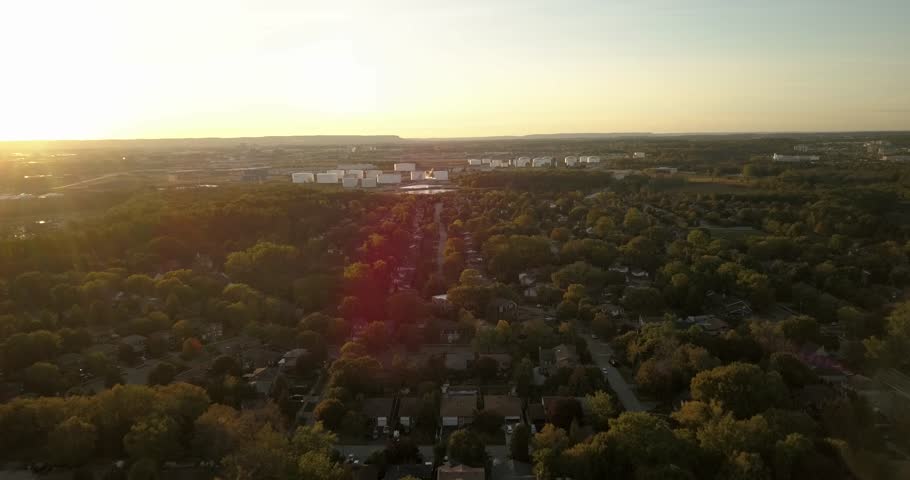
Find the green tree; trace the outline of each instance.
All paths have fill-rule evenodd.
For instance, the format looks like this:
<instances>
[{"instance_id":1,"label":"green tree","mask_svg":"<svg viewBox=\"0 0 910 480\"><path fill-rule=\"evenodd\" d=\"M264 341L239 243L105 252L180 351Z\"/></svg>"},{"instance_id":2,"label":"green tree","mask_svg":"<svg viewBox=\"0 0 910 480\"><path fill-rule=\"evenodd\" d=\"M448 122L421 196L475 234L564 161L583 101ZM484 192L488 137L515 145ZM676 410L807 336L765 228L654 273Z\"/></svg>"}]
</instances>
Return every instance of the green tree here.
<instances>
[{"instance_id":1,"label":"green tree","mask_svg":"<svg viewBox=\"0 0 910 480\"><path fill-rule=\"evenodd\" d=\"M333 447L337 442L337 435L324 428L322 422L317 422L316 424L308 426L302 426L297 428L292 439L292 443L296 451L301 452L313 452L325 455L330 455Z\"/></svg>"},{"instance_id":2,"label":"green tree","mask_svg":"<svg viewBox=\"0 0 910 480\"><path fill-rule=\"evenodd\" d=\"M565 430L552 424L546 424L543 429L534 436L533 441L534 450L548 449L558 453L568 447L570 442L567 434Z\"/></svg>"},{"instance_id":3,"label":"green tree","mask_svg":"<svg viewBox=\"0 0 910 480\"><path fill-rule=\"evenodd\" d=\"M875 336L865 339L864 344L867 350L867 358L871 361L883 366L894 366L903 361L905 354L910 348L910 301L898 305L886 319L885 334L882 338Z\"/></svg>"},{"instance_id":4,"label":"green tree","mask_svg":"<svg viewBox=\"0 0 910 480\"><path fill-rule=\"evenodd\" d=\"M300 471L298 459L290 445L286 434L275 430L271 424L265 424L232 453L221 462L225 477L237 480L271 479L280 480L290 480L298 478Z\"/></svg>"},{"instance_id":5,"label":"green tree","mask_svg":"<svg viewBox=\"0 0 910 480\"><path fill-rule=\"evenodd\" d=\"M718 401L740 418L748 417L773 407L786 405L788 394L787 389L779 374L775 372L765 373L757 365L739 362L701 372L692 379L690 388L693 399L707 402Z\"/></svg>"},{"instance_id":6,"label":"green tree","mask_svg":"<svg viewBox=\"0 0 910 480\"><path fill-rule=\"evenodd\" d=\"M634 234L637 234L649 226L649 220L647 215L642 213L639 209L633 207L628 209L623 220L623 227L628 231Z\"/></svg>"},{"instance_id":7,"label":"green tree","mask_svg":"<svg viewBox=\"0 0 910 480\"><path fill-rule=\"evenodd\" d=\"M236 359L228 355L221 355L213 361L211 369L213 375L218 376L229 375L238 376L242 374L241 368Z\"/></svg>"},{"instance_id":8,"label":"green tree","mask_svg":"<svg viewBox=\"0 0 910 480\"><path fill-rule=\"evenodd\" d=\"M820 334L818 322L812 317L804 315L790 317L780 322L780 328L785 337L798 345L804 344L808 342L817 342L820 338Z\"/></svg>"},{"instance_id":9,"label":"green tree","mask_svg":"<svg viewBox=\"0 0 910 480\"><path fill-rule=\"evenodd\" d=\"M765 480L770 478L770 473L760 455L755 453L743 452L738 452L731 455L723 465L719 473L717 478L724 480Z\"/></svg>"},{"instance_id":10,"label":"green tree","mask_svg":"<svg viewBox=\"0 0 910 480\"><path fill-rule=\"evenodd\" d=\"M448 445L448 455L451 461L466 465L473 467L484 467L487 461L487 455L484 444L478 435L470 430L463 429L455 432L450 435Z\"/></svg>"},{"instance_id":11,"label":"green tree","mask_svg":"<svg viewBox=\"0 0 910 480\"><path fill-rule=\"evenodd\" d=\"M314 418L323 424L328 428L332 430L336 430L341 426L341 422L346 412L344 404L338 400L333 398L329 398L321 401L314 409Z\"/></svg>"},{"instance_id":12,"label":"green tree","mask_svg":"<svg viewBox=\"0 0 910 480\"><path fill-rule=\"evenodd\" d=\"M161 362L156 365L149 371L147 381L148 385L166 385L172 382L176 375L176 369L173 364L166 362Z\"/></svg>"},{"instance_id":13,"label":"green tree","mask_svg":"<svg viewBox=\"0 0 910 480\"><path fill-rule=\"evenodd\" d=\"M594 427L599 430L607 430L609 427L609 421L617 416L618 412L615 402L611 395L603 391L597 391L592 395L587 396L587 401L589 405L590 411L591 422Z\"/></svg>"},{"instance_id":14,"label":"green tree","mask_svg":"<svg viewBox=\"0 0 910 480\"><path fill-rule=\"evenodd\" d=\"M219 461L235 449L241 442L246 431L246 427L240 417L239 412L228 406L217 404L213 404L201 415L194 422L193 449L204 458Z\"/></svg>"},{"instance_id":15,"label":"green tree","mask_svg":"<svg viewBox=\"0 0 910 480\"><path fill-rule=\"evenodd\" d=\"M510 457L514 460L523 462L527 462L529 458L530 429L526 424L522 423L515 426L510 441Z\"/></svg>"},{"instance_id":16,"label":"green tree","mask_svg":"<svg viewBox=\"0 0 910 480\"><path fill-rule=\"evenodd\" d=\"M78 466L87 462L94 453L98 437L97 428L92 424L78 417L73 416L58 424L50 433L48 437L47 451L52 462L59 465L72 466Z\"/></svg>"},{"instance_id":17,"label":"green tree","mask_svg":"<svg viewBox=\"0 0 910 480\"><path fill-rule=\"evenodd\" d=\"M663 307L663 297L657 289L649 287L629 287L625 289L622 302L624 307L633 312L644 315L654 315L661 311Z\"/></svg>"},{"instance_id":18,"label":"green tree","mask_svg":"<svg viewBox=\"0 0 910 480\"><path fill-rule=\"evenodd\" d=\"M63 386L63 377L59 369L56 365L45 362L38 362L27 368L23 373L24 386L30 391L43 395L52 395L59 391Z\"/></svg>"},{"instance_id":19,"label":"green tree","mask_svg":"<svg viewBox=\"0 0 910 480\"><path fill-rule=\"evenodd\" d=\"M134 295L143 296L150 296L155 294L155 281L147 275L141 274L135 274L129 276L124 282L124 287L126 291Z\"/></svg>"},{"instance_id":20,"label":"green tree","mask_svg":"<svg viewBox=\"0 0 910 480\"><path fill-rule=\"evenodd\" d=\"M309 451L300 456L297 464L299 473L298 479L303 480L344 480L349 477L349 472L344 468L331 460L327 454L314 451Z\"/></svg>"},{"instance_id":21,"label":"green tree","mask_svg":"<svg viewBox=\"0 0 910 480\"><path fill-rule=\"evenodd\" d=\"M178 423L168 416L157 414L142 419L132 426L123 440L125 449L130 456L136 459L150 458L159 462L177 456L180 451L180 431Z\"/></svg>"},{"instance_id":22,"label":"green tree","mask_svg":"<svg viewBox=\"0 0 910 480\"><path fill-rule=\"evenodd\" d=\"M640 412L626 412L610 422L610 429L606 434L606 441L616 450L616 457L619 461L618 470L628 472L632 472L644 466L668 465L673 464L680 466L686 466L686 461L684 445L674 434L665 421L651 414Z\"/></svg>"},{"instance_id":23,"label":"green tree","mask_svg":"<svg viewBox=\"0 0 910 480\"><path fill-rule=\"evenodd\" d=\"M130 467L128 475L128 480L158 480L160 476L158 464L154 459L144 458L133 463Z\"/></svg>"},{"instance_id":24,"label":"green tree","mask_svg":"<svg viewBox=\"0 0 910 480\"><path fill-rule=\"evenodd\" d=\"M816 374L797 357L793 354L789 352L776 352L771 355L769 363L769 368L774 371L778 372L788 387L793 388L800 388L810 384L817 383L819 380Z\"/></svg>"}]
</instances>

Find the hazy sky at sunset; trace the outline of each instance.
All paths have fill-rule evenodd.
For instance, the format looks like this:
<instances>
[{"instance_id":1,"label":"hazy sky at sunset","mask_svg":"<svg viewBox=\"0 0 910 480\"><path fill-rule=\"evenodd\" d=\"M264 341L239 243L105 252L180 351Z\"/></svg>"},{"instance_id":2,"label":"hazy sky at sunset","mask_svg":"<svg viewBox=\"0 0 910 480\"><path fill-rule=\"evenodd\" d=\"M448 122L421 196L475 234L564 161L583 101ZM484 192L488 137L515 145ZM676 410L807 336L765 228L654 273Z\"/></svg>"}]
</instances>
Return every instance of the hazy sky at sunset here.
<instances>
[{"instance_id":1,"label":"hazy sky at sunset","mask_svg":"<svg viewBox=\"0 0 910 480\"><path fill-rule=\"evenodd\" d=\"M551 0L331 0L3 0L0 11L0 139L185 137L311 134L397 134L408 137L490 135L571 132L655 131L659 132L910 129L910 0Z\"/></svg>"}]
</instances>

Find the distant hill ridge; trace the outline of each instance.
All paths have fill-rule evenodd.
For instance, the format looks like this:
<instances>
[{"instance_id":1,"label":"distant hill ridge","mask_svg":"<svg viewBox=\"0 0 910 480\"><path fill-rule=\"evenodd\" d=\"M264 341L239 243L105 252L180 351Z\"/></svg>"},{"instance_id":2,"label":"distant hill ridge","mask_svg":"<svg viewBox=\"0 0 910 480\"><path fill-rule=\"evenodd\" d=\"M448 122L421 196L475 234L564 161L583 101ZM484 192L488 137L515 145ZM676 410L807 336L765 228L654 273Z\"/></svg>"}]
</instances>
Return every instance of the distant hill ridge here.
<instances>
[{"instance_id":1,"label":"distant hill ridge","mask_svg":"<svg viewBox=\"0 0 910 480\"><path fill-rule=\"evenodd\" d=\"M0 141L0 149L5 150L44 148L62 149L121 148L221 148L246 145L255 146L344 146L396 144L436 141L486 141L509 140L601 140L631 138L665 138L669 137L697 139L723 138L732 139L751 139L780 137L797 138L823 138L836 136L857 137L881 135L908 134L905 131L809 132L783 132L731 132L675 133L631 132L597 133L566 133L462 137L404 138L397 135L310 135L243 137L166 138L154 139L51 140L13 141Z\"/></svg>"}]
</instances>

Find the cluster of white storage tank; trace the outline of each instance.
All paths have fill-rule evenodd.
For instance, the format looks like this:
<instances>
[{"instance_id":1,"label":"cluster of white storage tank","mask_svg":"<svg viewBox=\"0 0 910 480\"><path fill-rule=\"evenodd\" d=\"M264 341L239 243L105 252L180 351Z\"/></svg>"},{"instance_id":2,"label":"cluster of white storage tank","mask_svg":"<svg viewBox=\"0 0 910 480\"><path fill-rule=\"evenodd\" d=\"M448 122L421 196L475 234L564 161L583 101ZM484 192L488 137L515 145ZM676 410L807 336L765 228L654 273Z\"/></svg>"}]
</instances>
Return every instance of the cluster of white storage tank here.
<instances>
[{"instance_id":1,"label":"cluster of white storage tank","mask_svg":"<svg viewBox=\"0 0 910 480\"><path fill-rule=\"evenodd\" d=\"M377 184L397 184L401 183L401 175L393 173L383 173L377 176Z\"/></svg>"},{"instance_id":2,"label":"cluster of white storage tank","mask_svg":"<svg viewBox=\"0 0 910 480\"><path fill-rule=\"evenodd\" d=\"M292 173L292 182L296 184L311 183L315 183L315 174L307 172L302 172L298 173Z\"/></svg>"},{"instance_id":3,"label":"cluster of white storage tank","mask_svg":"<svg viewBox=\"0 0 910 480\"><path fill-rule=\"evenodd\" d=\"M532 159L531 166L536 168L538 167L551 166L554 158L546 156L547 157L536 157Z\"/></svg>"},{"instance_id":4,"label":"cluster of white storage tank","mask_svg":"<svg viewBox=\"0 0 910 480\"><path fill-rule=\"evenodd\" d=\"M336 173L330 172L324 173L316 173L316 183L323 184L333 184L338 183L338 177Z\"/></svg>"},{"instance_id":5,"label":"cluster of white storage tank","mask_svg":"<svg viewBox=\"0 0 910 480\"><path fill-rule=\"evenodd\" d=\"M292 182L296 184L314 183L323 184L336 184L340 182L344 188L374 188L378 185L393 185L402 183L402 172L409 172L408 178L412 181L435 180L449 180L448 170L430 170L426 172L421 170L416 170L416 164L410 163L395 164L395 173L386 173L381 170L371 170L353 169L349 170L335 169L328 170L323 173L316 173L304 172L292 173Z\"/></svg>"},{"instance_id":6,"label":"cluster of white storage tank","mask_svg":"<svg viewBox=\"0 0 910 480\"><path fill-rule=\"evenodd\" d=\"M488 165L492 168L502 168L512 166L519 168L534 167L541 167L553 165L553 157L546 156L533 158L525 156L522 156L512 160L486 159L467 159L468 166L481 166ZM563 161L566 166L571 167L580 164L591 164L600 163L600 156L566 156Z\"/></svg>"}]
</instances>

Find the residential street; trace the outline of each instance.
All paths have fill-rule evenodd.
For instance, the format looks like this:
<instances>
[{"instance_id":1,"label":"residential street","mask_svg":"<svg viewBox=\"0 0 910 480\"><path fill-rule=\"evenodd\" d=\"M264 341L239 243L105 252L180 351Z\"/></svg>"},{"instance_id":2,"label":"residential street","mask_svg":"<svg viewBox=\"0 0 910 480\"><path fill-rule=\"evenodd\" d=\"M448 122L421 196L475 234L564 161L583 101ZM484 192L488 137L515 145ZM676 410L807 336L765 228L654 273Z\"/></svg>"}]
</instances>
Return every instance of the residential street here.
<instances>
[{"instance_id":1,"label":"residential street","mask_svg":"<svg viewBox=\"0 0 910 480\"><path fill-rule=\"evenodd\" d=\"M616 393L624 408L628 411L644 411L648 410L637 397L630 384L625 380L617 369L608 363L614 353L611 347L605 342L593 339L589 333L583 335L587 343L594 362L606 372L606 377L611 387Z\"/></svg>"},{"instance_id":2,"label":"residential street","mask_svg":"<svg viewBox=\"0 0 910 480\"><path fill-rule=\"evenodd\" d=\"M447 231L446 226L441 223L441 215L443 208L442 202L437 202L434 206L434 221L437 227L439 236L437 248L437 272L441 275L443 270L443 266L445 258L444 253L446 247L447 237Z\"/></svg>"}]
</instances>

